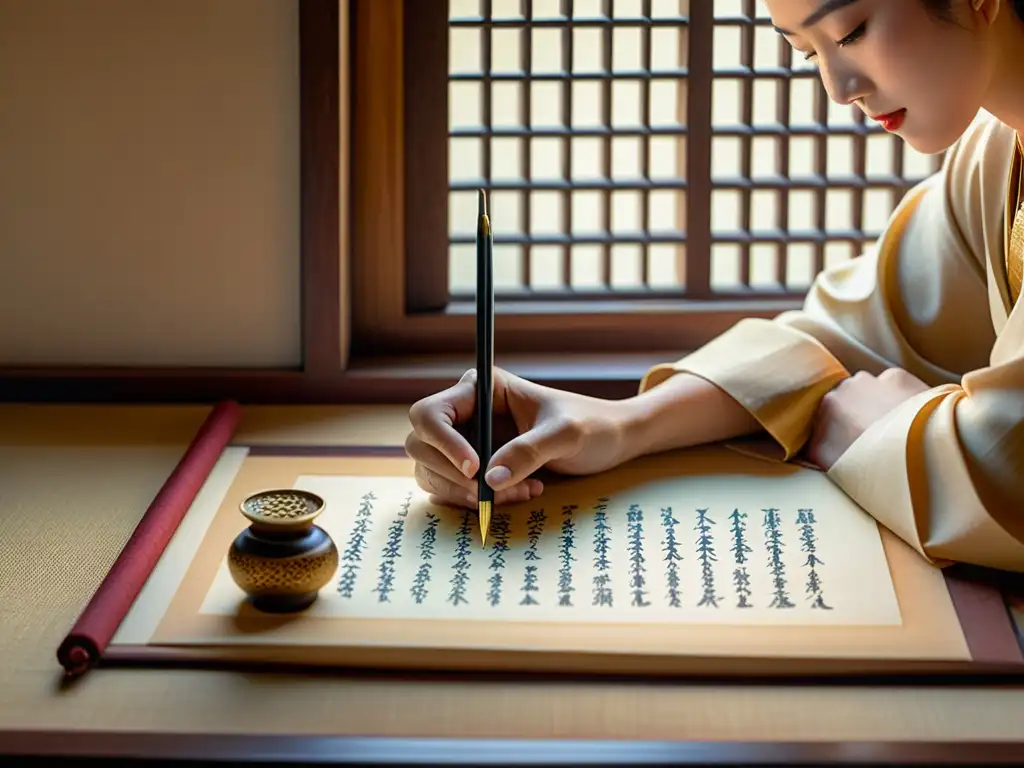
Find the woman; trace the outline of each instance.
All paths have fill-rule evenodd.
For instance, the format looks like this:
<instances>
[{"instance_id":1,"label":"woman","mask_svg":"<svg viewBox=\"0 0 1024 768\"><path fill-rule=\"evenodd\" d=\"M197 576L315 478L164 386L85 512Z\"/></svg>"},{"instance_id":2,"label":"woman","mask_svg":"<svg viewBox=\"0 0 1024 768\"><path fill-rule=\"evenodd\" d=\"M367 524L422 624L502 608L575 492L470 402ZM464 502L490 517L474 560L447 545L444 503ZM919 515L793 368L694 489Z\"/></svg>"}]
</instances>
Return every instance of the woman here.
<instances>
[{"instance_id":1,"label":"woman","mask_svg":"<svg viewBox=\"0 0 1024 768\"><path fill-rule=\"evenodd\" d=\"M640 455L760 433L773 440L781 460L805 459L815 464L874 517L934 563L964 562L1024 572L1024 301L1018 301L1024 268L1024 166L1020 136L1024 131L1024 0L765 0L774 25L790 44L817 64L829 97L842 104L853 103L922 152L949 150L940 172L914 188L899 205L874 250L817 276L802 309L770 320L747 319L682 360L652 368L633 399L608 402L547 388L499 371L496 384L497 411L511 417L519 435L499 449L484 470L499 503L527 500L544 492L540 481L529 476L541 467L571 475L599 472ZM415 404L410 414L414 430L406 444L420 485L444 503L475 506L476 453L455 428L472 415L474 375L469 371L456 386Z\"/></svg>"}]
</instances>

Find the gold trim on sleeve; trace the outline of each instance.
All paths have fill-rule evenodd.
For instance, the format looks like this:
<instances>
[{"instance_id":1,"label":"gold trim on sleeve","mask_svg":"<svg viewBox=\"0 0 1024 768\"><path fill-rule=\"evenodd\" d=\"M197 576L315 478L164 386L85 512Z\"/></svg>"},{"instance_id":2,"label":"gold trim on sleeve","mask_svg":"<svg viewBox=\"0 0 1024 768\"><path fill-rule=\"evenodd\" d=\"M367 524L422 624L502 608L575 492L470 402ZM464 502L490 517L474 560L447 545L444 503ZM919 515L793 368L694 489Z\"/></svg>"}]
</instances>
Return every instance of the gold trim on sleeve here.
<instances>
[{"instance_id":1,"label":"gold trim on sleeve","mask_svg":"<svg viewBox=\"0 0 1024 768\"><path fill-rule=\"evenodd\" d=\"M1024 201L1021 196L1024 191L1024 145L1018 132L1015 144L1014 155L1008 180L1006 215L1006 268L1011 304L1016 304L1024 283Z\"/></svg>"}]
</instances>

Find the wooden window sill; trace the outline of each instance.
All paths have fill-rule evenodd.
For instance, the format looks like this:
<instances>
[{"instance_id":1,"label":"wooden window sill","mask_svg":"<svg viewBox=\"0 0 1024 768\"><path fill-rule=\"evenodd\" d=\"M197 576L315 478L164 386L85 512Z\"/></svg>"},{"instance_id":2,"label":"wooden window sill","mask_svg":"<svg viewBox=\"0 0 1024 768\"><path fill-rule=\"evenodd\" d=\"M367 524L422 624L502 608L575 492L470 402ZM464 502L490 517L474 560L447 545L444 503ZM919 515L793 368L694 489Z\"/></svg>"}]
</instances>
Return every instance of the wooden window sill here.
<instances>
[{"instance_id":1,"label":"wooden window sill","mask_svg":"<svg viewBox=\"0 0 1024 768\"><path fill-rule=\"evenodd\" d=\"M498 355L496 365L516 375L545 385L610 399L619 399L636 394L641 379L651 366L683 357L685 351L672 350L661 353L546 353ZM472 356L443 355L355 359L351 362L345 376L352 381L396 382L404 381L428 394L451 385L475 362Z\"/></svg>"},{"instance_id":2,"label":"wooden window sill","mask_svg":"<svg viewBox=\"0 0 1024 768\"><path fill-rule=\"evenodd\" d=\"M0 400L11 402L212 402L228 398L244 403L304 404L309 403L410 403L452 385L474 361L472 356L433 355L362 358L353 358L346 369L327 374L316 374L294 370L250 370L209 368L128 368L110 367L0 368ZM564 353L512 354L499 356L496 364L518 375L549 386L610 399L621 399L635 394L641 378L651 365L681 357L685 352L675 350L661 354L649 353L568 354Z\"/></svg>"}]
</instances>

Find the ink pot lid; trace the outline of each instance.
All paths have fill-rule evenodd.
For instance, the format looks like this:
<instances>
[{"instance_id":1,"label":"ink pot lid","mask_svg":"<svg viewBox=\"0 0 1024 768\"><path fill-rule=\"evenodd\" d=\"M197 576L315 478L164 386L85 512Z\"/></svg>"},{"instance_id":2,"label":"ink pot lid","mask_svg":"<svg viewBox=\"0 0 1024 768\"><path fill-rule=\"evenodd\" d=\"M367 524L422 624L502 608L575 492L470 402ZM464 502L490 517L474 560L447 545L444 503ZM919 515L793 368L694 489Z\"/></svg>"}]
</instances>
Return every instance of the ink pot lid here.
<instances>
[{"instance_id":1,"label":"ink pot lid","mask_svg":"<svg viewBox=\"0 0 1024 768\"><path fill-rule=\"evenodd\" d=\"M256 528L264 531L284 533L300 531L309 528L313 521L323 512L325 505L324 499L318 495L308 491L297 489L270 489L251 494L240 503L240 511Z\"/></svg>"}]
</instances>

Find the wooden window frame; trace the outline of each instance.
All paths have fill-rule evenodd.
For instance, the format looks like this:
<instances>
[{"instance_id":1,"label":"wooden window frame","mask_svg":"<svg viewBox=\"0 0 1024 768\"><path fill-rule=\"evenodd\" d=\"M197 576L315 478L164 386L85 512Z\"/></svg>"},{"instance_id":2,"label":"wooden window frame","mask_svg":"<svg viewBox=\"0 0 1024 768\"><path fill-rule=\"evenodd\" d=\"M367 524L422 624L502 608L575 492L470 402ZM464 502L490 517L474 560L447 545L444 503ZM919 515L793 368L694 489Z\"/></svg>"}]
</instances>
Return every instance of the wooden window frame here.
<instances>
[{"instance_id":1,"label":"wooden window frame","mask_svg":"<svg viewBox=\"0 0 1024 768\"><path fill-rule=\"evenodd\" d=\"M440 88L447 91L447 62L448 18L435 4L406 0L353 0L353 143L360 150L353 155L352 352L366 360L378 355L470 358L474 346L472 305L448 302L447 250L438 246L447 240L447 196L435 180L447 179L447 104L435 98ZM666 297L593 300L503 301L496 306L497 355L542 374L544 360L567 354L584 356L586 368L629 372L634 381L649 363L696 348L745 317L770 317L799 306L803 297L791 295L747 299L714 297L706 293L683 299ZM710 247L710 176L711 37L691 34L687 102L686 180L690 188L686 239L688 284L707 284ZM689 22L700 30L713 24L711 4L693 2Z\"/></svg>"}]
</instances>

